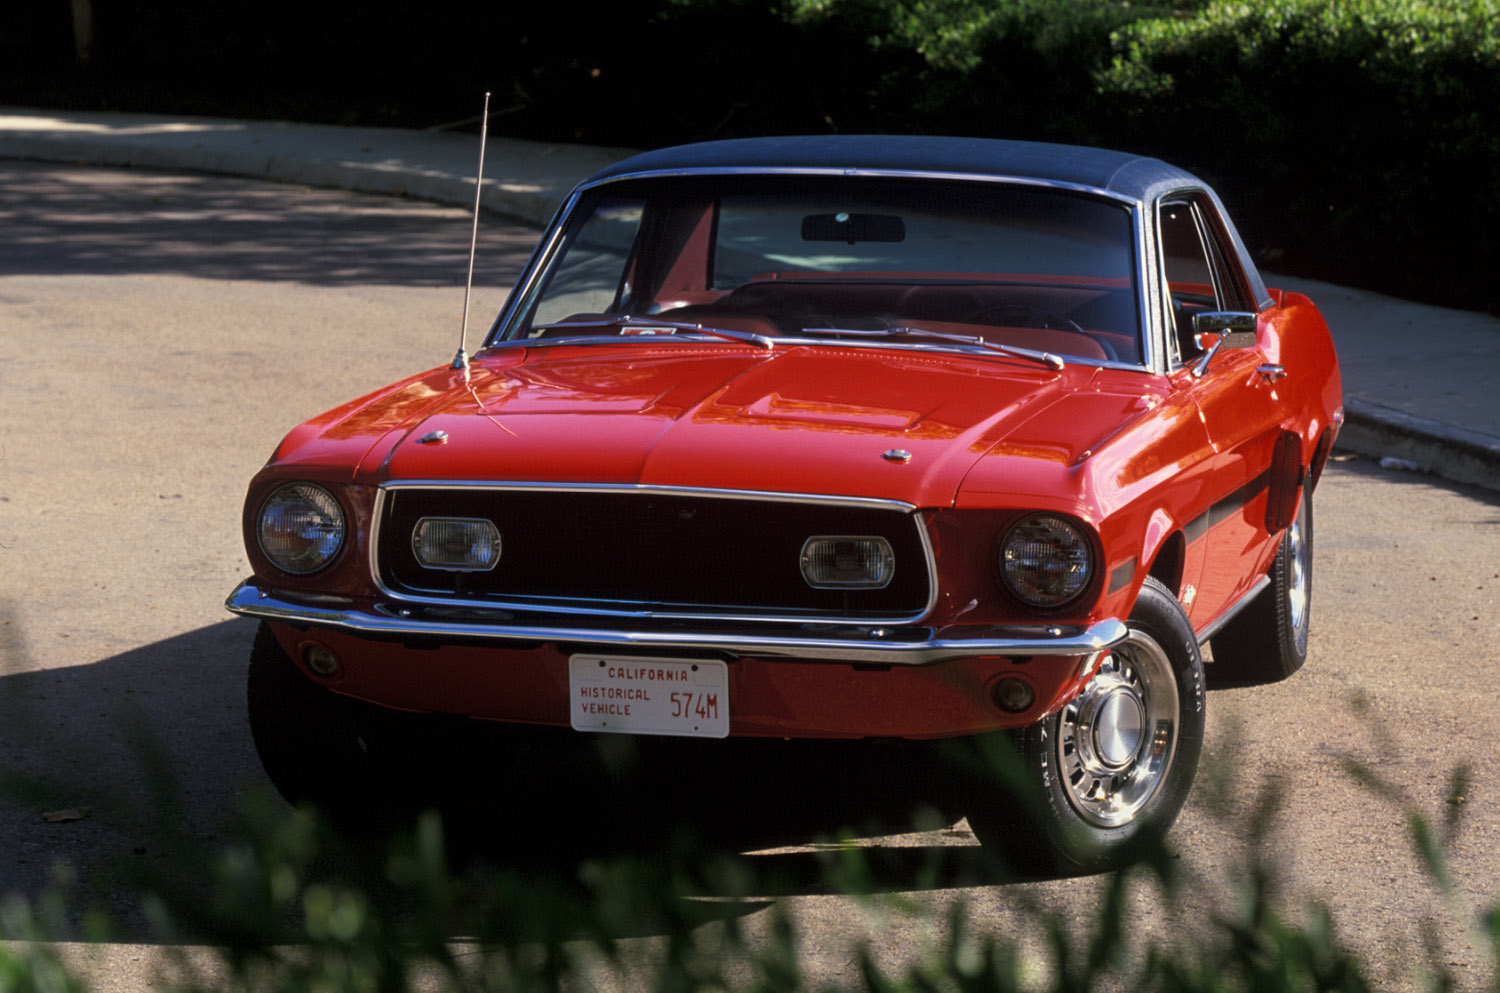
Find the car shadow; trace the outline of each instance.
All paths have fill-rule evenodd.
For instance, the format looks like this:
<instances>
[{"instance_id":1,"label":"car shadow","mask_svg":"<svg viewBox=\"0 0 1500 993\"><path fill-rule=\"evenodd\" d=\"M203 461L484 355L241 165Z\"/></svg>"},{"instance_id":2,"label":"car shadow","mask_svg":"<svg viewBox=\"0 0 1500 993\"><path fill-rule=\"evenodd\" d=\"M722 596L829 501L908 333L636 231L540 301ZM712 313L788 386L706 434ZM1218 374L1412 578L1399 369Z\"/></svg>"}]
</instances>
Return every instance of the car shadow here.
<instances>
[{"instance_id":1,"label":"car shadow","mask_svg":"<svg viewBox=\"0 0 1500 993\"><path fill-rule=\"evenodd\" d=\"M849 888L851 865L862 893L958 888L1044 877L1009 871L945 813L931 786L942 770L932 749L888 743L647 739L560 731L531 734L519 759L505 730L454 721L440 738L441 752L427 752L429 779L443 788L423 801L441 815L455 876L472 882L516 874L566 887L576 887L584 866L619 860L682 868L700 882L698 895L724 899L711 915L748 915L775 897L841 892ZM272 826L292 814L262 774L248 728L244 697L245 668L256 624L243 619L226 620L87 664L51 669L31 665L23 635L0 601L0 894L16 893L38 904L61 874L109 909L132 940L155 941L130 886L177 871L187 849L209 857L244 836L246 805L272 809ZM328 870L381 859L419 812L391 803L392 816L366 830L340 825L339 843L360 854L352 862L330 859ZM703 867L721 863L736 859L745 892L715 891Z\"/></svg>"},{"instance_id":2,"label":"car shadow","mask_svg":"<svg viewBox=\"0 0 1500 993\"><path fill-rule=\"evenodd\" d=\"M52 883L58 865L70 876L85 880L112 860L153 860L163 853L156 839L169 832L213 843L245 785L254 781L259 767L245 730L244 661L255 625L235 620L210 625L84 665L44 668L31 658L19 618L0 601L0 852L0 894L14 892L35 898Z\"/></svg>"},{"instance_id":3,"label":"car shadow","mask_svg":"<svg viewBox=\"0 0 1500 993\"><path fill-rule=\"evenodd\" d=\"M1209 692L1228 690L1244 689L1274 685L1292 677L1259 676L1225 672L1218 668L1211 659L1205 659L1205 689Z\"/></svg>"},{"instance_id":4,"label":"car shadow","mask_svg":"<svg viewBox=\"0 0 1500 993\"><path fill-rule=\"evenodd\" d=\"M469 863L504 865L522 850L528 865L567 875L581 860L633 856L667 863L742 856L759 871L768 892L783 895L834 892L839 884L826 874L830 861L857 856L876 892L975 885L1001 877L1012 878L961 824L947 756L919 743L759 740L714 741L581 735L566 731L527 735L526 753L517 761L508 741L491 762L483 745L468 752L492 771L510 760L509 775L486 778L467 768L451 769L465 789L484 783L494 792L449 795L437 804L449 825L454 853Z\"/></svg>"}]
</instances>

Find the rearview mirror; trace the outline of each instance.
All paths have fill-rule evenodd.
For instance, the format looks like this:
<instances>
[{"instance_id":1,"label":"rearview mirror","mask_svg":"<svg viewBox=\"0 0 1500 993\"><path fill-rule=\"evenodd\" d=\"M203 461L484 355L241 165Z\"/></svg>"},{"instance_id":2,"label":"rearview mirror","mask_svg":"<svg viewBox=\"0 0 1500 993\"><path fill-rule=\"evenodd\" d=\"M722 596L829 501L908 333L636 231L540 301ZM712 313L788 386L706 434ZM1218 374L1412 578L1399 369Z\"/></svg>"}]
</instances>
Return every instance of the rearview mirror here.
<instances>
[{"instance_id":1,"label":"rearview mirror","mask_svg":"<svg viewBox=\"0 0 1500 993\"><path fill-rule=\"evenodd\" d=\"M852 214L845 211L833 214L809 215L802 220L801 234L803 241L826 242L843 242L851 245L861 242L883 242L892 243L904 241L906 231L903 219L899 216L875 214Z\"/></svg>"}]
</instances>

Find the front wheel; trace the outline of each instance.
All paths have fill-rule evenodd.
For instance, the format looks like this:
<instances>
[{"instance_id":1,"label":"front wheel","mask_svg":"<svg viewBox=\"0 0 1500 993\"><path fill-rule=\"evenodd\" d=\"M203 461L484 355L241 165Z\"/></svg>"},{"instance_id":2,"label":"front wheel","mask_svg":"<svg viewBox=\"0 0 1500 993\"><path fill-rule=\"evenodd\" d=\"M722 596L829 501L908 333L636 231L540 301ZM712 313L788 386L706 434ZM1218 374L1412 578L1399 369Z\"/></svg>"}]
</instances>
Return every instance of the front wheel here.
<instances>
[{"instance_id":1,"label":"front wheel","mask_svg":"<svg viewBox=\"0 0 1500 993\"><path fill-rule=\"evenodd\" d=\"M356 704L316 684L300 672L265 623L261 623L252 648L247 681L248 716L254 744L268 778L290 804L311 804L335 815L357 814L379 794L381 774L358 725Z\"/></svg>"},{"instance_id":2,"label":"front wheel","mask_svg":"<svg viewBox=\"0 0 1500 993\"><path fill-rule=\"evenodd\" d=\"M531 746L524 736L475 725L463 719L395 712L337 694L302 673L264 622L254 640L248 669L247 698L250 731L264 770L279 793L291 804L313 806L341 830L356 833L380 832L405 824L426 808L481 811L493 821L492 805L504 801L514 804L517 757Z\"/></svg>"},{"instance_id":3,"label":"front wheel","mask_svg":"<svg viewBox=\"0 0 1500 993\"><path fill-rule=\"evenodd\" d=\"M985 788L969 810L970 827L986 846L1042 868L1069 873L1103 871L1128 862L1145 832L1165 832L1185 802L1196 771L1205 728L1203 668L1196 638L1178 601L1157 581L1148 577L1130 619L1128 638L1108 653L1085 690L1058 713L1017 733L1017 751L1022 777L1021 796L1009 795Z\"/></svg>"}]
</instances>

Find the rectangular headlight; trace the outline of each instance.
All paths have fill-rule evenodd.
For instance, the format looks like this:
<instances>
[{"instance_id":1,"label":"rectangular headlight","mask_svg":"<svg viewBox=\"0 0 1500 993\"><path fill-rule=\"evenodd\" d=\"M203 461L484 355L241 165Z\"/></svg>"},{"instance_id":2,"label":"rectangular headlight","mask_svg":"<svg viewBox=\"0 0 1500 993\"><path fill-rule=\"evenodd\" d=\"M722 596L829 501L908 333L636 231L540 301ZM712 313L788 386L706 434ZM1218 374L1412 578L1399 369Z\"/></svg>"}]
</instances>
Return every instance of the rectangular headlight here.
<instances>
[{"instance_id":1,"label":"rectangular headlight","mask_svg":"<svg viewBox=\"0 0 1500 993\"><path fill-rule=\"evenodd\" d=\"M885 538L877 536L815 536L807 539L801 550L800 565L803 578L812 588L850 588L879 589L889 585L894 575L895 559L892 547Z\"/></svg>"},{"instance_id":2,"label":"rectangular headlight","mask_svg":"<svg viewBox=\"0 0 1500 993\"><path fill-rule=\"evenodd\" d=\"M412 546L414 556L423 567L441 571L479 572L493 570L498 563L501 553L501 535L493 522L483 519L429 517L421 519L413 529Z\"/></svg>"}]
</instances>

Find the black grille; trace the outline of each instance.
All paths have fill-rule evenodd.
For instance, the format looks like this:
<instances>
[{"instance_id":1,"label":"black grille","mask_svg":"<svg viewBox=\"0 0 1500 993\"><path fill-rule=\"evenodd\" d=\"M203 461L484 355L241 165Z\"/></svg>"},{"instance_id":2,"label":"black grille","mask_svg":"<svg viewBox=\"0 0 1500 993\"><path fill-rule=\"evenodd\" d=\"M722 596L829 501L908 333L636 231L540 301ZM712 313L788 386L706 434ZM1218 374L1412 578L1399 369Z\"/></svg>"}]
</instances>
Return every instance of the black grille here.
<instances>
[{"instance_id":1,"label":"black grille","mask_svg":"<svg viewBox=\"0 0 1500 993\"><path fill-rule=\"evenodd\" d=\"M388 490L378 541L381 578L395 592L468 601L594 605L613 604L625 609L891 617L913 616L925 608L930 596L928 568L917 517L898 508L657 493L469 488ZM821 590L809 588L799 570L802 543L814 535L882 536L891 543L897 562L892 584L881 590ZM419 520L432 515L493 520L503 537L500 564L492 573L456 573L424 569L413 556L410 534Z\"/></svg>"}]
</instances>

